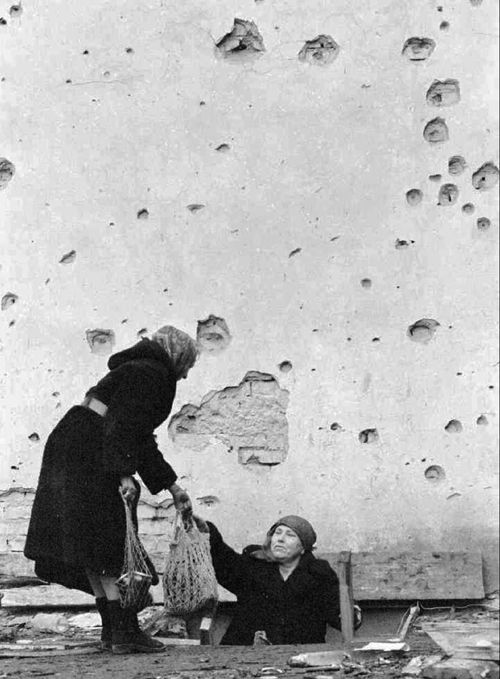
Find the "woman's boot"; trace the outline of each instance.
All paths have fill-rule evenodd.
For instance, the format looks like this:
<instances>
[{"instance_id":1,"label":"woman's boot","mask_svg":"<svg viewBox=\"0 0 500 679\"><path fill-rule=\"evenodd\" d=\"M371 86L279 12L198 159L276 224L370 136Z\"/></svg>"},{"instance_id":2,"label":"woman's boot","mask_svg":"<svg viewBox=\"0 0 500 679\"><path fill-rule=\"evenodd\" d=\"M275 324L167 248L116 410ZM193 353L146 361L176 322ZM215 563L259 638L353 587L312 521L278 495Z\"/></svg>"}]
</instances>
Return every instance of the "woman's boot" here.
<instances>
[{"instance_id":1,"label":"woman's boot","mask_svg":"<svg viewBox=\"0 0 500 679\"><path fill-rule=\"evenodd\" d=\"M108 612L110 617L112 633L111 634L111 651L115 654L135 653L135 647L132 640L132 635L128 628L128 622L126 616L126 609L122 608L119 600L108 601Z\"/></svg>"},{"instance_id":2,"label":"woman's boot","mask_svg":"<svg viewBox=\"0 0 500 679\"><path fill-rule=\"evenodd\" d=\"M108 602L106 597L97 597L95 601L97 609L101 617L102 626L101 635L101 650L110 652L112 644L112 630L111 621L108 609Z\"/></svg>"},{"instance_id":3,"label":"woman's boot","mask_svg":"<svg viewBox=\"0 0 500 679\"><path fill-rule=\"evenodd\" d=\"M129 609L124 609L126 624L131 636L132 642L136 652L148 653L161 651L165 649L165 645L161 642L140 629L137 614L133 609L127 608Z\"/></svg>"}]
</instances>

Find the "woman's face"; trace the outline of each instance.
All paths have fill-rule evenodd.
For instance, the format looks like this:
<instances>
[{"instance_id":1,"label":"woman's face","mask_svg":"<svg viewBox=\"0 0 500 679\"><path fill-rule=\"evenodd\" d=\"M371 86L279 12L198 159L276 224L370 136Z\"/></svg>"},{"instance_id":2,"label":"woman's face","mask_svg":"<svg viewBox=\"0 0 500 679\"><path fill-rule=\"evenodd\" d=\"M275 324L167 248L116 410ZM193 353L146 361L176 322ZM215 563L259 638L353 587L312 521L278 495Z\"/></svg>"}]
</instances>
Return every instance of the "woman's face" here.
<instances>
[{"instance_id":1,"label":"woman's face","mask_svg":"<svg viewBox=\"0 0 500 679\"><path fill-rule=\"evenodd\" d=\"M305 552L300 539L295 531L284 525L278 525L271 536L270 547L270 551L274 559L282 563L292 562Z\"/></svg>"}]
</instances>

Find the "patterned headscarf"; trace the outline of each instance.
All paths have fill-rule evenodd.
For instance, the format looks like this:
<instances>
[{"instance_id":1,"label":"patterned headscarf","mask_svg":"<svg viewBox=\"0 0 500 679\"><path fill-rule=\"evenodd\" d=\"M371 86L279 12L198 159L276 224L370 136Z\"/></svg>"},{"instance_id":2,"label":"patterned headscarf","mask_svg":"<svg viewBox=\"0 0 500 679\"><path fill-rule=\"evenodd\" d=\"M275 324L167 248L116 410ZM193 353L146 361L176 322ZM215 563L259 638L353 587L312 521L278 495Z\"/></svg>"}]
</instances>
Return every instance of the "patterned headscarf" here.
<instances>
[{"instance_id":1,"label":"patterned headscarf","mask_svg":"<svg viewBox=\"0 0 500 679\"><path fill-rule=\"evenodd\" d=\"M172 326L164 326L152 334L152 340L160 344L170 357L177 377L182 376L185 371L190 369L195 364L198 354L198 350L196 342L186 333Z\"/></svg>"}]
</instances>

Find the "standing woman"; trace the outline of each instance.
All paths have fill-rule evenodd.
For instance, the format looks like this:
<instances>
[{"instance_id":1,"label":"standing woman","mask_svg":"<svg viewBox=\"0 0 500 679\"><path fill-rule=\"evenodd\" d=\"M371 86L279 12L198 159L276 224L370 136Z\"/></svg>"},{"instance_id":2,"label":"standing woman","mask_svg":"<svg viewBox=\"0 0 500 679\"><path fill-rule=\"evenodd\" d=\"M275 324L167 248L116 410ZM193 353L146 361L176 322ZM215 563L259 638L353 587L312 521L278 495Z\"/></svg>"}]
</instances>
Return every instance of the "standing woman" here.
<instances>
[{"instance_id":1,"label":"standing woman","mask_svg":"<svg viewBox=\"0 0 500 679\"><path fill-rule=\"evenodd\" d=\"M35 561L35 572L43 580L94 594L102 620L102 648L117 653L159 651L164 646L140 630L135 611L121 607L116 580L120 575L124 557L125 527L124 498L132 503L135 523L140 484L132 477L137 472L152 495L166 489L171 493L177 510L192 510L189 496L176 482L178 477L158 449L153 431L170 415L178 380L185 378L197 359L197 344L189 335L171 326L164 326L149 339L143 339L132 347L111 356L108 362L109 372L88 391L82 404L72 407L49 435L45 449L24 552L26 557Z\"/></svg>"}]
</instances>

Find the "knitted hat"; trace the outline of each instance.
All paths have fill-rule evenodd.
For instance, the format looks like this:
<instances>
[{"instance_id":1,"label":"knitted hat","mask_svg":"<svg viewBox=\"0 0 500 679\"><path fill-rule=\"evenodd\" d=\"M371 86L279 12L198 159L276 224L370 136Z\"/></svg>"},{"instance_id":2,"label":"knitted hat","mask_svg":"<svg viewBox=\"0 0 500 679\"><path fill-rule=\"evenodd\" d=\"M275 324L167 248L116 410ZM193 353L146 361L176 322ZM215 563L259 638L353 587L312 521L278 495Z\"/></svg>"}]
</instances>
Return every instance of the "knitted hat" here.
<instances>
[{"instance_id":1,"label":"knitted hat","mask_svg":"<svg viewBox=\"0 0 500 679\"><path fill-rule=\"evenodd\" d=\"M272 525L268 532L268 536L272 535L277 527L281 525L285 526L293 530L299 537L305 550L310 551L316 541L317 537L315 532L311 524L307 520L295 515L289 515L279 519L279 520Z\"/></svg>"}]
</instances>

